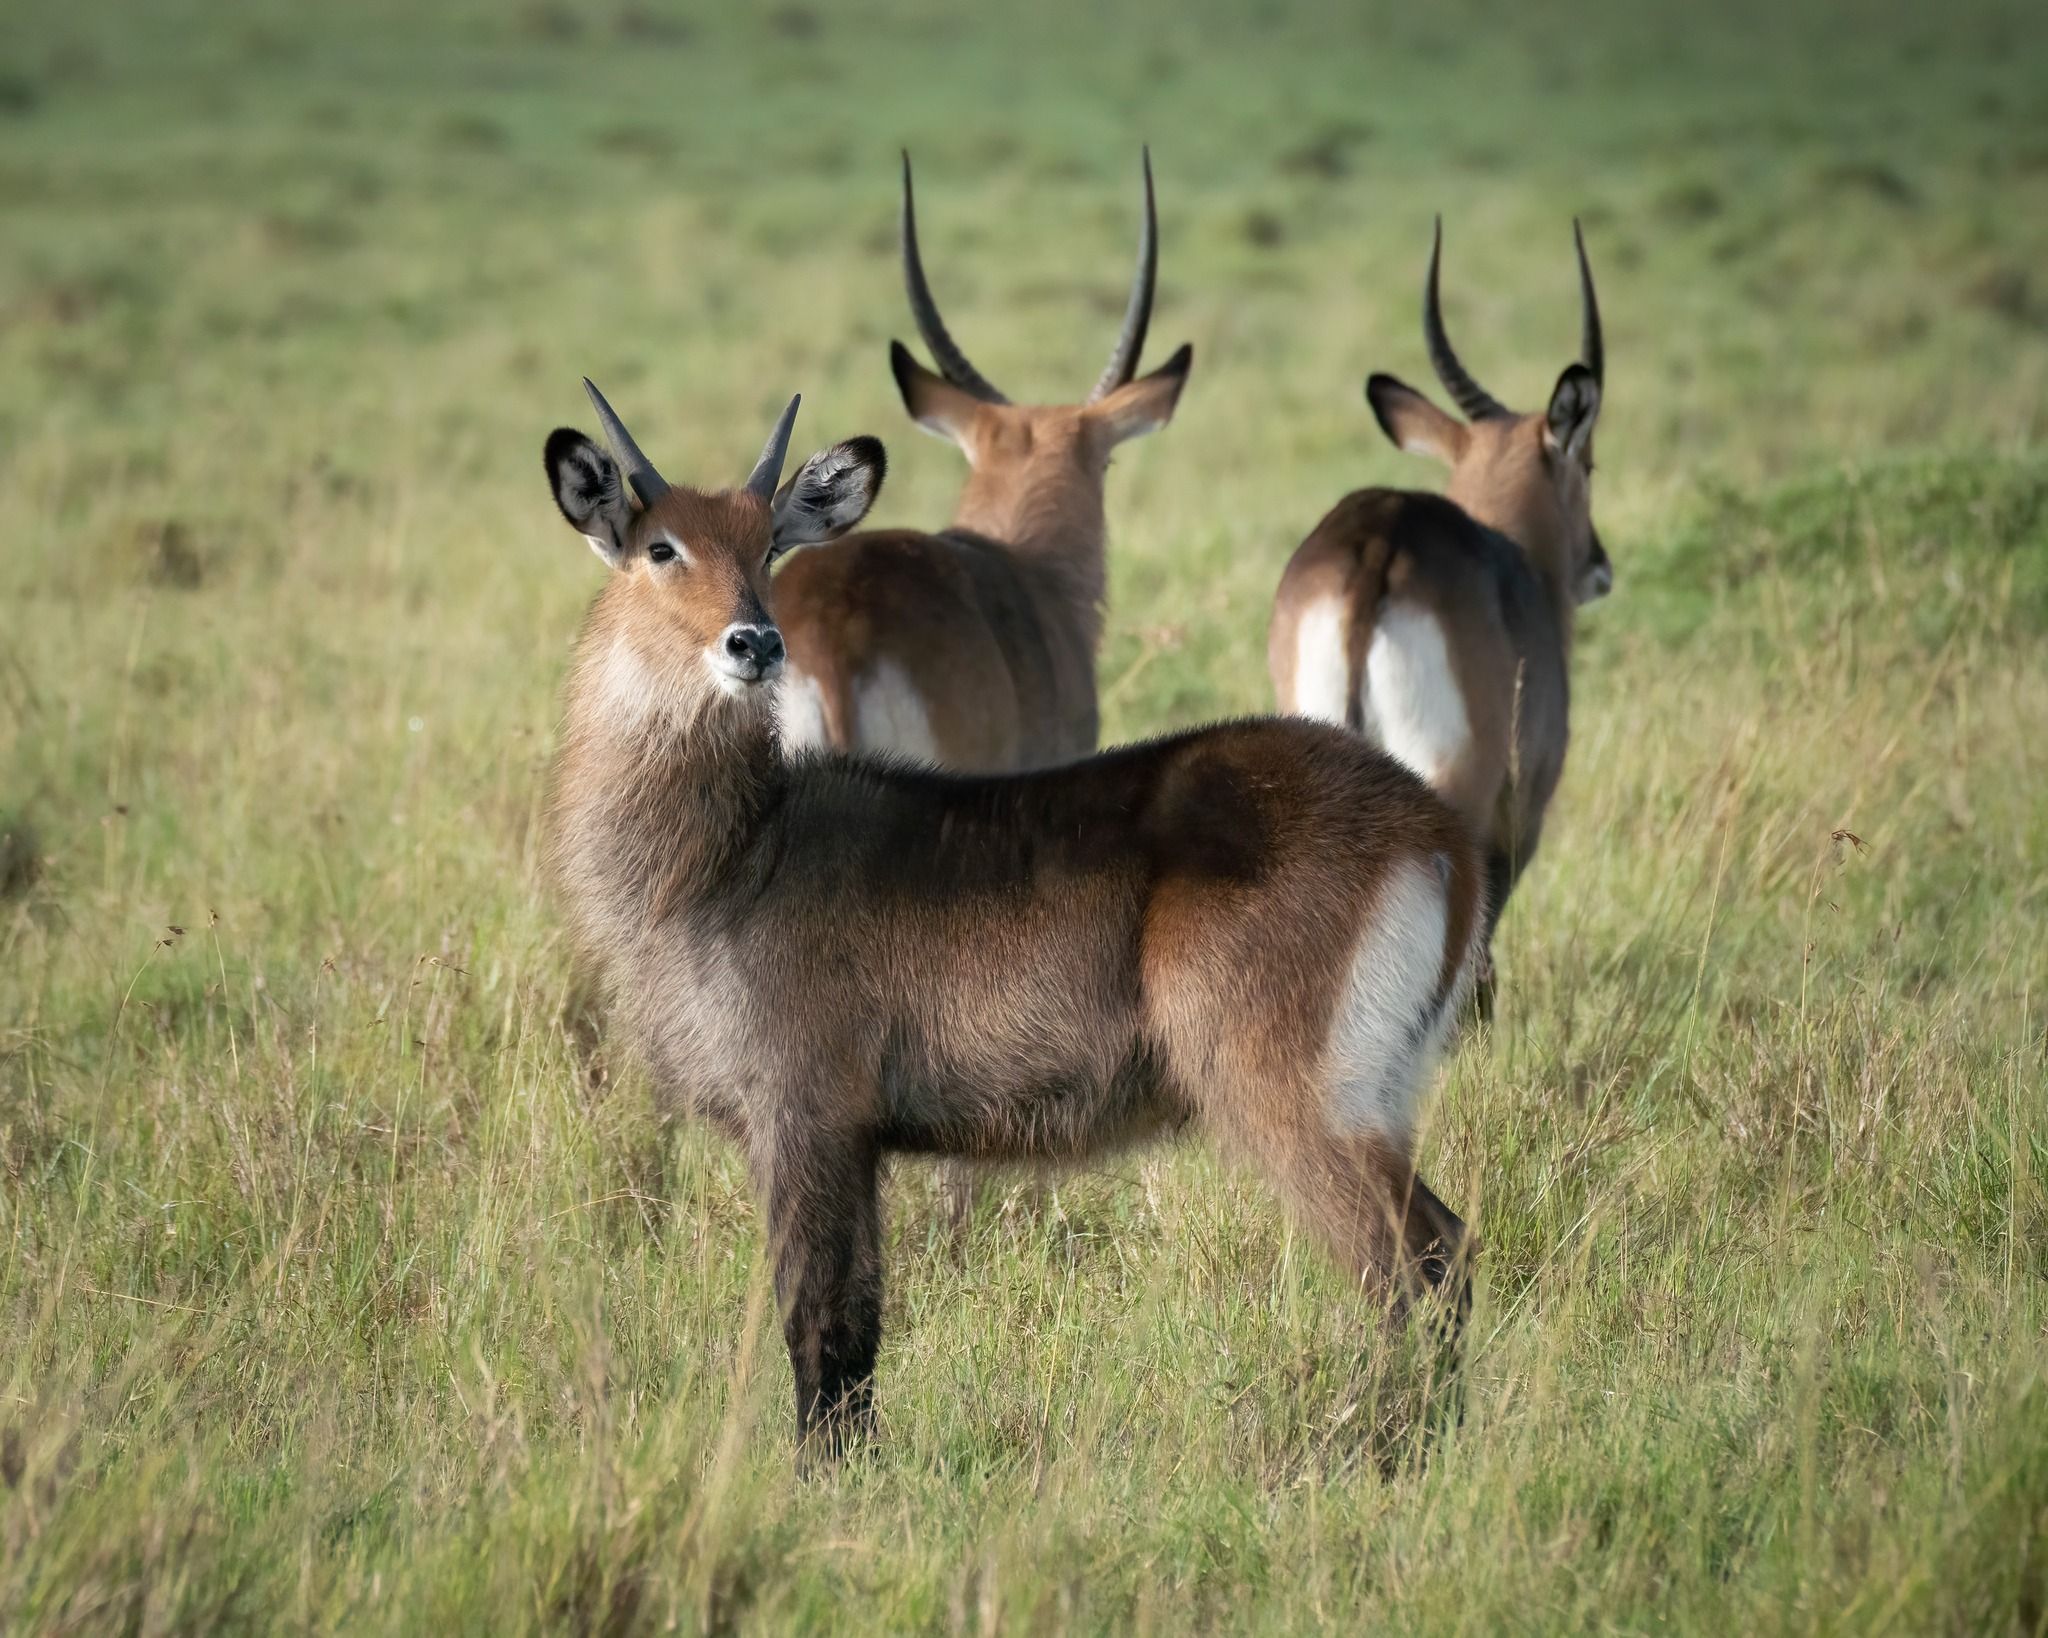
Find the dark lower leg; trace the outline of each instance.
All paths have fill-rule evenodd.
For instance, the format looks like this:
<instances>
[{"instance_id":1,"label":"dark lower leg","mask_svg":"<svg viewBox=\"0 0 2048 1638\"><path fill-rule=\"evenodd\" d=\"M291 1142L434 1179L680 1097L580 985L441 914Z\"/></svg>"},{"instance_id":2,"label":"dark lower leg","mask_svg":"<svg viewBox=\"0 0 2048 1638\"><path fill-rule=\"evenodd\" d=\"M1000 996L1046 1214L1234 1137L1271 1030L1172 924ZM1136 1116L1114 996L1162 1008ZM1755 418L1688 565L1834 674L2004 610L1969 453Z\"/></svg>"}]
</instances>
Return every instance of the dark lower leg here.
<instances>
[{"instance_id":1,"label":"dark lower leg","mask_svg":"<svg viewBox=\"0 0 2048 1638\"><path fill-rule=\"evenodd\" d=\"M1503 850L1488 853L1486 864L1487 888L1485 914L1481 933L1479 965L1474 994L1474 1004L1480 1019L1490 1020L1494 1010L1496 975L1492 952L1494 934L1517 875L1512 857Z\"/></svg>"},{"instance_id":2,"label":"dark lower leg","mask_svg":"<svg viewBox=\"0 0 2048 1638\"><path fill-rule=\"evenodd\" d=\"M1400 1201L1387 1184L1398 1163L1374 1143L1314 1133L1275 1131L1257 1148L1256 1156L1293 1216L1321 1240L1333 1260L1366 1289L1399 1307L1404 1299L1397 1276L1402 1254Z\"/></svg>"},{"instance_id":3,"label":"dark lower leg","mask_svg":"<svg viewBox=\"0 0 2048 1638\"><path fill-rule=\"evenodd\" d=\"M1408 1183L1407 1206L1403 1235L1408 1262L1422 1283L1445 1300L1452 1314L1453 1334L1461 1330L1470 1308L1470 1258L1473 1247L1466 1225L1417 1175L1411 1174Z\"/></svg>"},{"instance_id":4,"label":"dark lower leg","mask_svg":"<svg viewBox=\"0 0 2048 1638\"><path fill-rule=\"evenodd\" d=\"M803 1458L835 1459L849 1440L865 1435L872 1423L874 1366L881 1333L881 1278L878 1156L870 1147L814 1150L800 1156L776 1157L767 1194L777 1294L794 1375L800 1452Z\"/></svg>"}]
</instances>

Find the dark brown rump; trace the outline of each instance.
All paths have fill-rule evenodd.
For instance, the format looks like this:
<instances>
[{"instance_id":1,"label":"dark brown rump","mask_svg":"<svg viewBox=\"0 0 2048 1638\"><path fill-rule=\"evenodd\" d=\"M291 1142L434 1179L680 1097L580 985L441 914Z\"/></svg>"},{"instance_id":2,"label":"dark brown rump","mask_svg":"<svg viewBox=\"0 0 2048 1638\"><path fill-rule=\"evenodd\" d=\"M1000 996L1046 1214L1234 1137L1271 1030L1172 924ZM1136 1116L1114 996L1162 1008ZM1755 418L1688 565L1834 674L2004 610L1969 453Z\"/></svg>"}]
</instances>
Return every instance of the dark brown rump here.
<instances>
[{"instance_id":1,"label":"dark brown rump","mask_svg":"<svg viewBox=\"0 0 2048 1638\"><path fill-rule=\"evenodd\" d=\"M1329 562L1340 564L1348 587L1372 611L1385 595L1398 595L1410 575L1432 575L1451 565L1484 567L1489 574L1501 572L1501 545L1512 554L1517 550L1445 497L1431 492L1373 488L1351 492L1334 505L1309 535L1296 555L1296 563Z\"/></svg>"},{"instance_id":2,"label":"dark brown rump","mask_svg":"<svg viewBox=\"0 0 2048 1638\"><path fill-rule=\"evenodd\" d=\"M1458 921L1457 884L1477 881L1464 826L1416 775L1358 736L1324 723L1292 718L1235 725L1188 747L1190 766L1180 768L1168 789L1190 793L1192 805L1179 811L1164 801L1154 819L1162 830L1203 837L1202 810L1218 811L1207 793L1220 781L1233 785L1251 812L1228 831L1246 839L1251 869L1235 880L1225 872L1180 870L1155 877L1147 909L1148 933L1144 955L1148 996L1168 996L1169 1032L1209 1040L1216 1051L1262 1060L1276 1075L1320 1054L1357 939L1375 910L1390 872L1403 864L1448 869L1453 885L1452 922ZM1225 764L1223 771L1200 768L1210 757Z\"/></svg>"},{"instance_id":3,"label":"dark brown rump","mask_svg":"<svg viewBox=\"0 0 2048 1638\"><path fill-rule=\"evenodd\" d=\"M949 529L938 537L954 549L974 591L977 606L1001 651L1017 698L1024 743L1020 746L1019 771L1046 767L1095 750L1099 733L1094 656L1100 633L1100 611L1059 562L1038 562L1021 556L1001 544L964 530Z\"/></svg>"}]
</instances>

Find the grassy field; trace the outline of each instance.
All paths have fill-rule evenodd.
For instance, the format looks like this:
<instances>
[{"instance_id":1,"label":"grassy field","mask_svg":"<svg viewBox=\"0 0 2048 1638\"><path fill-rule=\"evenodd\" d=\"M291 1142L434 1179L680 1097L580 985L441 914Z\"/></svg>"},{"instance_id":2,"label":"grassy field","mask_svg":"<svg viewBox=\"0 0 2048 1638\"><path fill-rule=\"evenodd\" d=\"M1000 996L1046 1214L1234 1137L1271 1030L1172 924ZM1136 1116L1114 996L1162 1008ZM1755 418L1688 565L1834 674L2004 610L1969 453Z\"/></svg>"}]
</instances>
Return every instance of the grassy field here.
<instances>
[{"instance_id":1,"label":"grassy field","mask_svg":"<svg viewBox=\"0 0 2048 1638\"><path fill-rule=\"evenodd\" d=\"M188 2L15 10L0 50L0 1539L0 1631L856 1630L2042 1632L2048 1617L2048 134L2041 21L2030 6L1427 6L965 10L801 4L684 17L655 1L326 7ZM1177 420L1112 472L1113 606L1101 671L1111 738L1263 707L1265 612L1286 554L1346 488L1437 477L1384 446L1359 393L1370 368L1426 379L1415 311L1431 213L1446 213L1446 306L1466 360L1503 397L1533 406L1577 340L1570 217L1584 218L1609 323L1597 507L1618 587L1581 625L1574 756L1546 844L1504 927L1502 1014L1441 1072L1423 1169L1486 1244L1459 1406L1244 1179L1192 1146L989 1198L961 1248L937 1232L927 1171L894 1178L880 1445L821 1483L792 1481L787 1378L742 1168L711 1136L659 1122L638 1072L588 1026L537 867L537 811L569 640L601 571L554 517L537 454L597 376L666 469L734 481L789 391L806 393L801 447L873 430L894 455L879 521L942 522L963 468L902 416L884 347L909 329L893 257L895 149L918 156L925 251L954 330L993 377L1054 399L1094 379L1124 296L1142 138L1157 160L1165 253L1153 354L1192 338L1197 366Z\"/></svg>"}]
</instances>

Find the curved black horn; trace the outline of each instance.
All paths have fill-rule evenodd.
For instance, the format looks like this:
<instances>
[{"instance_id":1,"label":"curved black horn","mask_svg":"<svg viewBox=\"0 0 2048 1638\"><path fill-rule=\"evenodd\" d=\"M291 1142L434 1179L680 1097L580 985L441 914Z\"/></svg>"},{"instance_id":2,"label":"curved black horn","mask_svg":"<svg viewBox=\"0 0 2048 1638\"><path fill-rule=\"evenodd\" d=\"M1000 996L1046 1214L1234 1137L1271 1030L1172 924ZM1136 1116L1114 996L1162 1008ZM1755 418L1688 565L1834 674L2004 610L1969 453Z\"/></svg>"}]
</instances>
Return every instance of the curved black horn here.
<instances>
[{"instance_id":1,"label":"curved black horn","mask_svg":"<svg viewBox=\"0 0 2048 1638\"><path fill-rule=\"evenodd\" d=\"M603 435L620 463L626 478L643 505L650 505L670 487L642 452L594 383L586 376L583 383L599 419Z\"/></svg>"},{"instance_id":2,"label":"curved black horn","mask_svg":"<svg viewBox=\"0 0 2048 1638\"><path fill-rule=\"evenodd\" d=\"M1436 374L1461 410L1474 421L1508 416L1510 412L1475 381L1459 361L1445 331L1440 310L1439 275L1442 233L1440 215L1437 219L1426 283L1423 320L1427 349Z\"/></svg>"},{"instance_id":3,"label":"curved black horn","mask_svg":"<svg viewBox=\"0 0 2048 1638\"><path fill-rule=\"evenodd\" d=\"M1087 401L1094 402L1133 379L1139 364L1150 321L1156 283L1158 255L1156 209L1148 145L1142 149L1144 208L1136 269L1120 333L1108 363Z\"/></svg>"},{"instance_id":4,"label":"curved black horn","mask_svg":"<svg viewBox=\"0 0 2048 1638\"><path fill-rule=\"evenodd\" d=\"M773 429L760 457L745 485L746 490L772 504L785 462L793 425L800 402L800 394L792 396Z\"/></svg>"},{"instance_id":5,"label":"curved black horn","mask_svg":"<svg viewBox=\"0 0 2048 1638\"><path fill-rule=\"evenodd\" d=\"M951 338L939 314L924 273L917 242L910 161L906 150L903 155L903 193L900 234L904 272L910 304L920 333L945 379L984 402L1003 404L1009 400L978 372Z\"/></svg>"},{"instance_id":6,"label":"curved black horn","mask_svg":"<svg viewBox=\"0 0 2048 1638\"><path fill-rule=\"evenodd\" d=\"M1582 325L1581 362L1598 384L1604 387L1604 346L1597 298L1579 221L1574 218L1574 233L1578 261L1582 302Z\"/></svg>"}]
</instances>

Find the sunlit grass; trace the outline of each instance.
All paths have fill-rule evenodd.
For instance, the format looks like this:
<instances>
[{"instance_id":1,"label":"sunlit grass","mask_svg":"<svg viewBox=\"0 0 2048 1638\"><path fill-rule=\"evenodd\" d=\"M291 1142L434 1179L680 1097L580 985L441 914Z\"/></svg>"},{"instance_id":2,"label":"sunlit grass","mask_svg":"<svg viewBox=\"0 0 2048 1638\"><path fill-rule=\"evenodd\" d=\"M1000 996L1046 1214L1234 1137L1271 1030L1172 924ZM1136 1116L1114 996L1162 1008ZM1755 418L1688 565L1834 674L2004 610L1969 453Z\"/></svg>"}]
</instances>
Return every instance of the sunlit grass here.
<instances>
[{"instance_id":1,"label":"sunlit grass","mask_svg":"<svg viewBox=\"0 0 2048 1638\"><path fill-rule=\"evenodd\" d=\"M2037 27L2024 9L1837 17L1785 7L1715 25L1621 6L1572 25L1453 9L995 18L786 6L747 20L644 6L379 8L321 19L253 1L22 19L0 85L0 505L0 1525L0 1629L23 1630L1223 1629L2037 1631L2048 1608L2048 1154L2042 997L2048 989L2048 458L2048 186ZM1423 1167L1485 1245L1462 1379L1376 1323L1257 1186L1190 1144L1049 1182L997 1181L962 1246L942 1235L924 1170L894 1176L879 1445L821 1483L791 1479L789 1385L742 1165L708 1133L663 1124L629 1060L590 1022L538 872L540 794L567 647L598 568L555 520L536 456L596 375L666 467L713 484L737 480L787 391L806 393L800 443L874 430L892 449L883 521L942 522L962 468L905 422L883 362L906 322L892 258L895 147L913 146L932 278L976 360L1034 397L1077 393L1100 368L1128 273L1139 140L1154 144L1165 243L1154 352L1192 338L1197 366L1175 425L1122 454L1110 478L1114 597L1101 671L1112 738L1263 707L1267 600L1290 548L1345 488L1435 475L1383 447L1358 390L1372 367L1426 380L1414 312L1431 213L1446 212L1446 305L1467 360L1506 398L1534 401L1576 339L1569 218L1584 217L1610 329L1597 507L1619 583L1580 626L1572 764L1543 849L1504 928L1502 1016L1444 1068Z\"/></svg>"}]
</instances>

